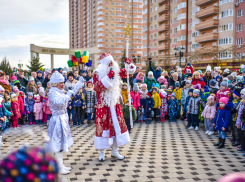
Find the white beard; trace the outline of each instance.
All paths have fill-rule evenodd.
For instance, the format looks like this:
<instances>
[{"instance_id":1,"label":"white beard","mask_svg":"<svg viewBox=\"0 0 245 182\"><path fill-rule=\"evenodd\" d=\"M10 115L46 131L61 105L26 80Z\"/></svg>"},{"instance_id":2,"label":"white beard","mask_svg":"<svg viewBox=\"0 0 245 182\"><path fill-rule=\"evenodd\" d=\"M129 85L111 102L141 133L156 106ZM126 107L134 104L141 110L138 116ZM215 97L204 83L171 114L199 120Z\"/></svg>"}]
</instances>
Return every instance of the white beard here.
<instances>
[{"instance_id":1,"label":"white beard","mask_svg":"<svg viewBox=\"0 0 245 182\"><path fill-rule=\"evenodd\" d=\"M96 70L94 70L98 73L99 79L100 80L109 74L111 68L112 68L112 72L113 70L115 74L114 79L111 79L111 82L112 86L105 90L101 92L101 103L104 105L109 106L107 107L114 106L118 103L120 94L121 92L120 83L120 79L121 79L119 75L120 71L119 65L114 61L113 62L113 66L111 67L107 67L109 66L107 65L100 64Z\"/></svg>"}]
</instances>

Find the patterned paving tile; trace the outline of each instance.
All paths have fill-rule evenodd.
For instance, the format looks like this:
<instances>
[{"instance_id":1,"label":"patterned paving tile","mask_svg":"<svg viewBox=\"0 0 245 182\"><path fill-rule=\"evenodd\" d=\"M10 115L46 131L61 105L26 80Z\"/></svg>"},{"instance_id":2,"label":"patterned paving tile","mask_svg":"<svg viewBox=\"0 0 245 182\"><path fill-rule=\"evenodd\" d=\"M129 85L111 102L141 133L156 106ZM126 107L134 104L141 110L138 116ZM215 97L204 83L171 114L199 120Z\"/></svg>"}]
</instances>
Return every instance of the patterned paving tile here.
<instances>
[{"instance_id":1,"label":"patterned paving tile","mask_svg":"<svg viewBox=\"0 0 245 182\"><path fill-rule=\"evenodd\" d=\"M157 181L169 181L173 182L178 181L216 181L224 175L233 172L244 171L245 167L244 160L242 154L236 153L236 149L227 141L226 149L218 150L212 145L217 141L217 136L206 136L202 130L196 131L190 131L185 129L185 122L179 121L175 123L164 122L166 123L154 123L147 125L144 123L136 124L130 136L131 142L125 146L119 149L120 153L126 156L126 159L122 161L110 158L110 150L106 150L106 161L101 163L98 160L99 152L94 149L93 142L95 129L95 125L75 127L71 126L74 144L70 149L69 153L65 154L64 159L65 166L72 166L73 168L70 174L63 176L63 181L99 181L103 182L114 181L112 182L121 181L126 182L130 181L134 182ZM46 136L47 126L42 125L36 126L22 126L21 131L11 131L7 138L5 145L1 150L1 158L25 144L33 145L43 147L45 143L44 137Z\"/></svg>"}]
</instances>

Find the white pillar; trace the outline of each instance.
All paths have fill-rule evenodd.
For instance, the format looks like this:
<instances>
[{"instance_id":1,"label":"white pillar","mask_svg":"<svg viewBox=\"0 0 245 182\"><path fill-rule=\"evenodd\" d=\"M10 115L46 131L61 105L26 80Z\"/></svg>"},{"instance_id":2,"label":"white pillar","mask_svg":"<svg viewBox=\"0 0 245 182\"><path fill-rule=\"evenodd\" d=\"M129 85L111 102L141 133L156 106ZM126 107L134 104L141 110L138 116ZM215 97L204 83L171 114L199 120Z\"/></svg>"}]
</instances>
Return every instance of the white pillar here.
<instances>
[{"instance_id":1,"label":"white pillar","mask_svg":"<svg viewBox=\"0 0 245 182\"><path fill-rule=\"evenodd\" d=\"M36 53L37 59L39 59L39 53Z\"/></svg>"},{"instance_id":2,"label":"white pillar","mask_svg":"<svg viewBox=\"0 0 245 182\"><path fill-rule=\"evenodd\" d=\"M55 55L51 54L51 71L54 67L54 56Z\"/></svg>"},{"instance_id":3,"label":"white pillar","mask_svg":"<svg viewBox=\"0 0 245 182\"><path fill-rule=\"evenodd\" d=\"M32 60L34 56L34 52L31 52L30 62L31 60L32 62Z\"/></svg>"}]
</instances>

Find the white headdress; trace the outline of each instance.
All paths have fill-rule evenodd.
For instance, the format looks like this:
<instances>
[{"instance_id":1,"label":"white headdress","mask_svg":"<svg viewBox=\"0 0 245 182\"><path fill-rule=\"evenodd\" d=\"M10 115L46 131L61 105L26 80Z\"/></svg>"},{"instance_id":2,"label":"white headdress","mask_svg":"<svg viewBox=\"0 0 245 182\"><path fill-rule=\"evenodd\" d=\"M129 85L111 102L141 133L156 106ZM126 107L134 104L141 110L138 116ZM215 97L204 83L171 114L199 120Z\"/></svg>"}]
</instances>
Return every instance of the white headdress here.
<instances>
[{"instance_id":1,"label":"white headdress","mask_svg":"<svg viewBox=\"0 0 245 182\"><path fill-rule=\"evenodd\" d=\"M56 72L52 74L50 81L52 83L59 83L64 82L64 78L62 74L57 71L54 71Z\"/></svg>"}]
</instances>

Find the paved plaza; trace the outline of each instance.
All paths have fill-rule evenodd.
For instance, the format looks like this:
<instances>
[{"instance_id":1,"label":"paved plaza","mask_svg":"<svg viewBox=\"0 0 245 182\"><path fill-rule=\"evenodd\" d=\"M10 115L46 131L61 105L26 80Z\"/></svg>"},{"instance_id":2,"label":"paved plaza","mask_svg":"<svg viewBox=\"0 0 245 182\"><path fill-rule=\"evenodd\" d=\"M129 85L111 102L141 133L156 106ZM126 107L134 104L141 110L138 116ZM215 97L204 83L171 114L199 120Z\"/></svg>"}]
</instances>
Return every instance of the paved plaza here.
<instances>
[{"instance_id":1,"label":"paved plaza","mask_svg":"<svg viewBox=\"0 0 245 182\"><path fill-rule=\"evenodd\" d=\"M122 161L117 160L110 157L110 149L106 153L106 162L98 162L99 152L95 150L93 143L94 139L95 125L88 126L86 125L78 127L71 127L74 143L68 154L64 156L65 165L73 167L71 173L64 176L67 179L63 181L91 181L136 182L155 181L159 182L167 181L171 182L180 181L184 181L188 182L197 181L205 182L212 181L216 181L226 174L235 172L244 171L245 167L245 159L242 154L236 152L236 148L232 147L228 139L226 149L218 150L213 145L217 140L217 135L209 136L205 135L203 130L196 131L192 130L190 131L185 129L185 122L179 121L175 123L166 122L162 123L144 124L146 123L136 124L130 135L132 142L120 148L120 153L126 156L126 159ZM21 131L14 135L12 131L7 139L7 141L1 151L1 158L6 155L12 150L18 149L20 145L26 143L33 144L37 146L44 147L45 142L44 138L47 130L47 126L41 125L23 126Z\"/></svg>"}]
</instances>

